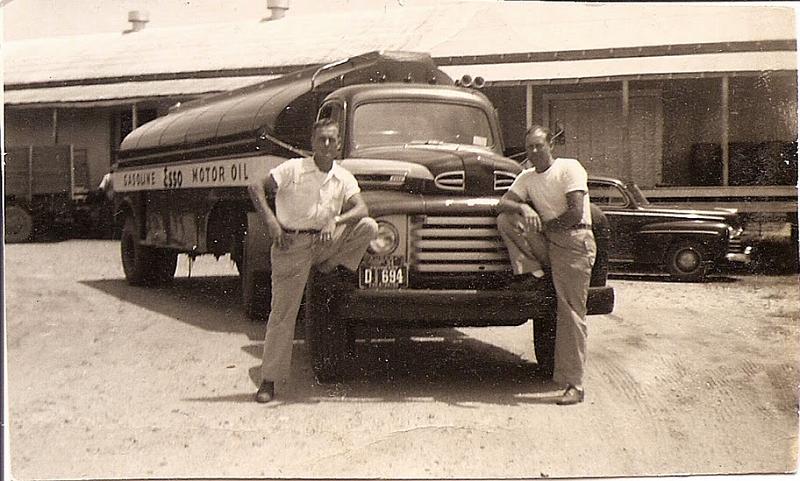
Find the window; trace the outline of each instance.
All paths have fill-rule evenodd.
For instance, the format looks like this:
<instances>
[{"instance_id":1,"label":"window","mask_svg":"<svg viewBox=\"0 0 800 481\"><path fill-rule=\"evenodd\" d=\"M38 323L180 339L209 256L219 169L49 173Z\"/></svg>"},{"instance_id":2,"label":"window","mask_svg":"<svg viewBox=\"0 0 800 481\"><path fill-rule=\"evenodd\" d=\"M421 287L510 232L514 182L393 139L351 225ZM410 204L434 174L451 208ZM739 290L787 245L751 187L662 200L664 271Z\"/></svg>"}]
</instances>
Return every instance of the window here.
<instances>
[{"instance_id":1,"label":"window","mask_svg":"<svg viewBox=\"0 0 800 481\"><path fill-rule=\"evenodd\" d=\"M624 193L616 186L612 184L594 183L590 182L588 186L589 188L589 194L591 202L600 206L613 207L625 207L627 203Z\"/></svg>"}]
</instances>

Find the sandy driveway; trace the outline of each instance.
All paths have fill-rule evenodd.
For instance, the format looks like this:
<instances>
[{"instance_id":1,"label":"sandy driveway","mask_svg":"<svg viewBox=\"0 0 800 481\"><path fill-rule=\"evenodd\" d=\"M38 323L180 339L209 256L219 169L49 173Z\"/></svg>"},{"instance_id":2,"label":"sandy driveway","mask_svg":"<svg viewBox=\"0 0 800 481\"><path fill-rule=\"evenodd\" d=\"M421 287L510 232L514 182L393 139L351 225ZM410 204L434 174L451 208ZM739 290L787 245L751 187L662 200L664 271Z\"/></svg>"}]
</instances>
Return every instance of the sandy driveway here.
<instances>
[{"instance_id":1,"label":"sandy driveway","mask_svg":"<svg viewBox=\"0 0 800 481\"><path fill-rule=\"evenodd\" d=\"M12 472L17 479L104 477L551 477L710 473L784 472L795 469L797 446L798 325L800 301L796 276L733 276L697 285L625 278L611 280L619 298L613 315L591 317L586 403L564 408L549 403L554 387L534 377L530 324L511 328L440 330L431 337L367 340L356 345L362 371L353 380L337 385L315 384L302 340L297 340L293 375L280 387L281 403L265 406L252 402L264 328L245 320L239 306L235 270L227 260L199 259L187 280L187 259L180 259L179 278L171 288L156 290L133 288L123 283L116 242L79 240L48 244L8 245L6 255L7 342Z\"/></svg>"}]
</instances>

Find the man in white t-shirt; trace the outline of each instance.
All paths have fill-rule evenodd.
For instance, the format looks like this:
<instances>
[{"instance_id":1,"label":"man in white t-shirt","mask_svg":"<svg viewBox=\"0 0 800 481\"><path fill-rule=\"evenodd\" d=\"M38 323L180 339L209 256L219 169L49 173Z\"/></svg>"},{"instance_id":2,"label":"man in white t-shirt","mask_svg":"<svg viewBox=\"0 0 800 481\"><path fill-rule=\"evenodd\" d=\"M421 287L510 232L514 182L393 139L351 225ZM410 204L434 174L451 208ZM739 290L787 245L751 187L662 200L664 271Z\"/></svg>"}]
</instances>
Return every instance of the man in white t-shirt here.
<instances>
[{"instance_id":1,"label":"man in white t-shirt","mask_svg":"<svg viewBox=\"0 0 800 481\"><path fill-rule=\"evenodd\" d=\"M249 192L257 211L266 224L272 242L271 257L272 298L263 351L261 375L262 381L256 396L257 402L270 402L274 397L274 383L288 377L291 360L295 323L311 267L322 273L328 273L341 266L357 278L355 273L368 245L377 235L378 227L376 221L368 216L368 209L361 196L358 184L354 176L335 162L340 150L339 126L328 118L314 123L312 137L313 157L289 159L272 170L266 178L251 185ZM269 206L266 195L275 195L275 213Z\"/></svg>"},{"instance_id":2,"label":"man in white t-shirt","mask_svg":"<svg viewBox=\"0 0 800 481\"><path fill-rule=\"evenodd\" d=\"M498 229L508 250L516 280L513 285L522 289L546 289L551 276L557 299L557 316L553 380L566 387L558 403L563 405L580 403L584 400L583 379L585 365L587 328L585 320L589 283L596 253L596 247L592 229L586 171L576 159L553 158L551 150L552 135L548 129L534 124L526 134L525 143L528 159L533 167L522 171L499 203Z\"/></svg>"}]
</instances>

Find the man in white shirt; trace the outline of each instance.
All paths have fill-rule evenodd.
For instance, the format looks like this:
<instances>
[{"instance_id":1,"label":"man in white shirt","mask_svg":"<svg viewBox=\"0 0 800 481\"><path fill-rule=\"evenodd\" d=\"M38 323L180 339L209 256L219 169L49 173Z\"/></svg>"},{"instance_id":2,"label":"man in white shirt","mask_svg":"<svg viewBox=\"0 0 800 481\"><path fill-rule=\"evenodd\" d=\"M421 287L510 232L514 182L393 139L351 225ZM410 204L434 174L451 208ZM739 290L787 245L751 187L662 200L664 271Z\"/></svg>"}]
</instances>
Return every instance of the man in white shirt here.
<instances>
[{"instance_id":1,"label":"man in white shirt","mask_svg":"<svg viewBox=\"0 0 800 481\"><path fill-rule=\"evenodd\" d=\"M592 230L586 171L576 159L552 158L552 136L548 129L535 125L526 132L525 146L532 168L524 170L516 179L499 203L498 229L508 250L516 280L514 285L523 289L545 289L549 280L544 270L550 269L557 300L555 355L553 370L553 380L565 386L565 391L557 403L563 405L580 403L584 400L583 379L585 365L587 328L585 320L589 283L596 254L596 246Z\"/></svg>"},{"instance_id":2,"label":"man in white shirt","mask_svg":"<svg viewBox=\"0 0 800 481\"><path fill-rule=\"evenodd\" d=\"M311 267L322 273L328 273L341 266L354 276L368 245L377 235L377 223L369 216L355 177L335 162L341 148L338 126L333 120L323 119L314 124L312 136L313 157L289 159L272 170L266 178L249 186L249 192L257 211L266 224L272 242L271 255L272 297L262 359L262 381L256 396L257 402L270 402L274 397L274 383L288 377L291 360L295 323ZM275 213L269 206L266 195L275 195Z\"/></svg>"}]
</instances>

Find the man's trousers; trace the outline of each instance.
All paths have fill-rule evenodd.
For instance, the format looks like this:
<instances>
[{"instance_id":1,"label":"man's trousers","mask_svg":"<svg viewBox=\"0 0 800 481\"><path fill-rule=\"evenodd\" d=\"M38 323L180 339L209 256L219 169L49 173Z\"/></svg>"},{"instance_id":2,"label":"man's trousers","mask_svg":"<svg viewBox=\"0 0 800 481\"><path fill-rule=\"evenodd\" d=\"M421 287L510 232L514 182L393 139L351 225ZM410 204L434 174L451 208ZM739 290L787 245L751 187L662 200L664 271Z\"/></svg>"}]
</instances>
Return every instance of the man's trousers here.
<instances>
[{"instance_id":1,"label":"man's trousers","mask_svg":"<svg viewBox=\"0 0 800 481\"><path fill-rule=\"evenodd\" d=\"M588 291L592 268L596 255L596 245L592 230L584 228L572 230L551 231L544 234L540 232L522 233L515 227L522 217L503 213L498 216L498 229L507 247L513 270L515 274L529 273L543 266L550 266L557 299L557 316L554 372L553 379L558 383L582 388L585 364L587 330L586 319Z\"/></svg>"},{"instance_id":2,"label":"man's trousers","mask_svg":"<svg viewBox=\"0 0 800 481\"><path fill-rule=\"evenodd\" d=\"M288 234L289 247L281 249L273 245L271 252L271 280L272 289L271 308L267 325L262 360L262 379L268 381L276 381L288 378L290 368L296 319L311 268L315 265L320 272L331 272L336 266L341 265L352 271L356 271L369 244L376 236L378 228L375 220L369 217L361 219L357 224L338 226L331 241L322 244L313 233Z\"/></svg>"}]
</instances>

